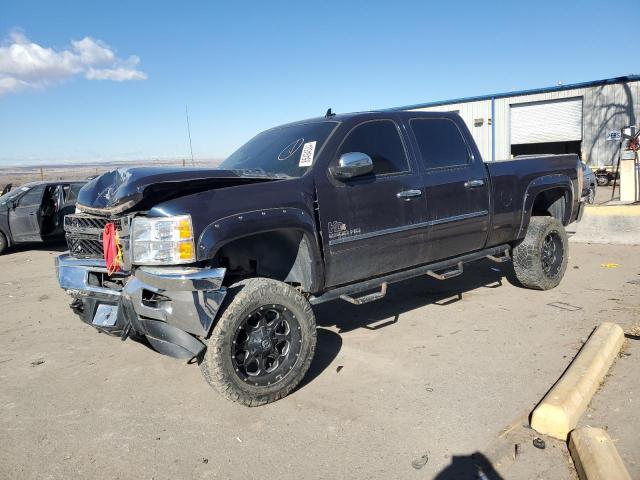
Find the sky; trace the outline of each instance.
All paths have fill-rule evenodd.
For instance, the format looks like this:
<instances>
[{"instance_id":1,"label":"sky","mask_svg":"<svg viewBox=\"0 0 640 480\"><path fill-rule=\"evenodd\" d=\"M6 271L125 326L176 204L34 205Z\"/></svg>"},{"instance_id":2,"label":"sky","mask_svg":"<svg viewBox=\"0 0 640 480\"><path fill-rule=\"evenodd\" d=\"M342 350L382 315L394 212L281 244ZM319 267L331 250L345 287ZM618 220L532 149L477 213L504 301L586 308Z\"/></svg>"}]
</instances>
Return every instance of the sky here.
<instances>
[{"instance_id":1,"label":"sky","mask_svg":"<svg viewBox=\"0 0 640 480\"><path fill-rule=\"evenodd\" d=\"M637 10L638 0L608 4L598 1L479 2L475 1L254 1L235 2L119 1L63 1L0 0L0 167L78 162L190 158L185 112L188 105L194 157L201 160L224 158L261 130L283 123L323 115L330 106L334 112L360 111L455 98L608 78L640 72L624 43L623 12ZM634 38L627 37L631 49Z\"/></svg>"}]
</instances>

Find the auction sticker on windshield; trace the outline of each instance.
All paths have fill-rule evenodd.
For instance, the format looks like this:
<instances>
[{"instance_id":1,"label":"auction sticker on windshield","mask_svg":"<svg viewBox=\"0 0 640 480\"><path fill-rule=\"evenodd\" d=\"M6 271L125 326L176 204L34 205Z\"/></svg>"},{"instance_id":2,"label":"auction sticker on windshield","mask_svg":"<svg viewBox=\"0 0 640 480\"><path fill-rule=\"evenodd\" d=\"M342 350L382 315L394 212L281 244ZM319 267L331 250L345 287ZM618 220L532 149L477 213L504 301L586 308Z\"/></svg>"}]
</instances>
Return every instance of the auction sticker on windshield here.
<instances>
[{"instance_id":1,"label":"auction sticker on windshield","mask_svg":"<svg viewBox=\"0 0 640 480\"><path fill-rule=\"evenodd\" d=\"M299 167L306 167L311 166L313 162L316 143L316 141L308 142L304 144L299 162Z\"/></svg>"}]
</instances>

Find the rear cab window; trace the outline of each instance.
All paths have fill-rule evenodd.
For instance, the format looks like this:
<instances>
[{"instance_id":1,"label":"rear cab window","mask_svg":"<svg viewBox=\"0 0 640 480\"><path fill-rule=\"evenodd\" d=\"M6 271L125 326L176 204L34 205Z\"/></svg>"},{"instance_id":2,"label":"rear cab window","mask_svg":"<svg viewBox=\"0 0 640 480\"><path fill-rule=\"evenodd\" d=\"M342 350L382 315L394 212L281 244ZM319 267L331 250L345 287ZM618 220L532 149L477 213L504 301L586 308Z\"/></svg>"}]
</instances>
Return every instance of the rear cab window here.
<instances>
[{"instance_id":1,"label":"rear cab window","mask_svg":"<svg viewBox=\"0 0 640 480\"><path fill-rule=\"evenodd\" d=\"M409 123L419 149L422 164L428 169L454 167L469 165L471 158L471 153L464 138L457 125L452 120L444 118L412 118Z\"/></svg>"},{"instance_id":2,"label":"rear cab window","mask_svg":"<svg viewBox=\"0 0 640 480\"><path fill-rule=\"evenodd\" d=\"M355 152L365 153L373 160L373 172L376 176L398 174L411 171L402 138L395 122L387 119L369 121L359 124L350 131L339 148L337 158L346 153Z\"/></svg>"}]
</instances>

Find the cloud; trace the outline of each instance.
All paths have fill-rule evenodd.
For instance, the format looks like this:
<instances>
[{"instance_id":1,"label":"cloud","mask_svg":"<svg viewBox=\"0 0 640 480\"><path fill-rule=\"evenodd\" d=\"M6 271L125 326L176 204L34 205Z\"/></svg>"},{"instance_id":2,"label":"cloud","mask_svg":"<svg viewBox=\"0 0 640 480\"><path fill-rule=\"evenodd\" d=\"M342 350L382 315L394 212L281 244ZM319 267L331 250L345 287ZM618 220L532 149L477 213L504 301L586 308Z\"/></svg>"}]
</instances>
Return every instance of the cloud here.
<instances>
[{"instance_id":1,"label":"cloud","mask_svg":"<svg viewBox=\"0 0 640 480\"><path fill-rule=\"evenodd\" d=\"M61 50L44 47L32 42L20 32L13 32L5 43L0 46L0 95L27 89L41 89L82 74L87 80L107 80L120 82L131 80L144 80L148 76L138 68L140 60L136 55L123 60L118 58L113 49L103 42L89 37L76 41L72 41L69 49Z\"/></svg>"}]
</instances>

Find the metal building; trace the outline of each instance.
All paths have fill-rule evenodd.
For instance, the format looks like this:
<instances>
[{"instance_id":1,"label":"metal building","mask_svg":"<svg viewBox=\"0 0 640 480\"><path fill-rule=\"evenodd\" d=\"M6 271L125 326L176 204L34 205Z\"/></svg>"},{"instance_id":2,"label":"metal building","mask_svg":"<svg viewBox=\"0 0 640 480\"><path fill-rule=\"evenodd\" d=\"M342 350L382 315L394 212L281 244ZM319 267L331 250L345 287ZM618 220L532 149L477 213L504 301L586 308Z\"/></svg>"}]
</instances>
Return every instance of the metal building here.
<instances>
[{"instance_id":1,"label":"metal building","mask_svg":"<svg viewBox=\"0 0 640 480\"><path fill-rule=\"evenodd\" d=\"M640 124L640 74L616 78L530 90L519 91L406 106L398 108L404 110L457 111L467 124L485 160L496 160L510 158L517 155L548 153L578 153L586 164L593 166L615 165L618 158L620 142L614 133L624 127Z\"/></svg>"}]
</instances>

